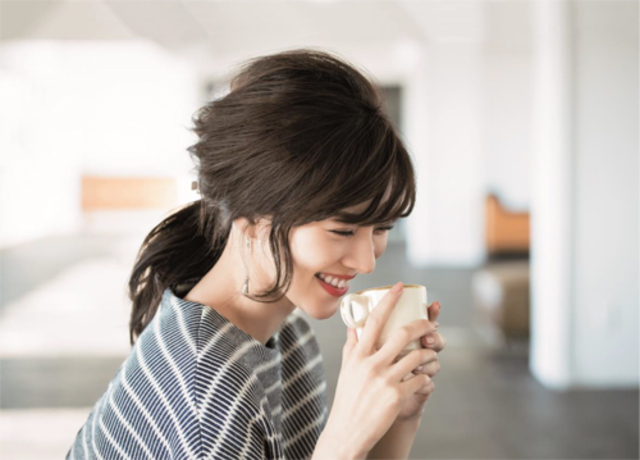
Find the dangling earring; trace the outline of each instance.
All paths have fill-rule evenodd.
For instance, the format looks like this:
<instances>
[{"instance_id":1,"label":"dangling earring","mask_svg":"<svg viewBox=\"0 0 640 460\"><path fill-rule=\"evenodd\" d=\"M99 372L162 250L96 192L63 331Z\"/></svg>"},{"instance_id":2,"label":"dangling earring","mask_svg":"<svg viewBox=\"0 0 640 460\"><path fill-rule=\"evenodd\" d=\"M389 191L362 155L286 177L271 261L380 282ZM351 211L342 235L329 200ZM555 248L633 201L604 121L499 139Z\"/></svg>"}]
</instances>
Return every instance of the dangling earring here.
<instances>
[{"instance_id":1,"label":"dangling earring","mask_svg":"<svg viewBox=\"0 0 640 460\"><path fill-rule=\"evenodd\" d=\"M245 264L245 269L247 269L247 272L244 283L242 287L242 292L245 296L249 294L249 281L248 270ZM249 250L250 253L250 240L248 237L246 241L246 246Z\"/></svg>"}]
</instances>

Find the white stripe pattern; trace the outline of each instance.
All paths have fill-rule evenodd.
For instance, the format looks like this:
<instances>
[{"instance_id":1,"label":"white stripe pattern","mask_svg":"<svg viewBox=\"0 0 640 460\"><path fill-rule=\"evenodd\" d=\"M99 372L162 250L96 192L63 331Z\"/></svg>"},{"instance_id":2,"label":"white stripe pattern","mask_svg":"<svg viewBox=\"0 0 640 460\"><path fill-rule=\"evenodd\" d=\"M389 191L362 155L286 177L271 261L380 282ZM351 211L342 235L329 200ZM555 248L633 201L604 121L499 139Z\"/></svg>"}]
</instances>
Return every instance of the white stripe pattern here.
<instances>
[{"instance_id":1,"label":"white stripe pattern","mask_svg":"<svg viewBox=\"0 0 640 460\"><path fill-rule=\"evenodd\" d=\"M180 373L174 361L166 347L162 335L159 330L160 321L155 321L154 324L155 331L157 336L157 340L163 354L170 366L184 394L185 400L188 404L190 409L195 413L196 412L195 403L189 397L187 388L183 377ZM178 318L180 318L180 314L178 314Z\"/></svg>"},{"instance_id":2,"label":"white stripe pattern","mask_svg":"<svg viewBox=\"0 0 640 460\"><path fill-rule=\"evenodd\" d=\"M139 362L145 375L155 391L155 393L159 398L165 407L168 413L175 425L176 432L182 442L186 447L190 455L194 455L190 447L186 442L185 435L175 413L175 409L169 402L165 393L163 392L158 383L145 363L142 353L140 351L140 347L135 347L136 354Z\"/></svg>"},{"instance_id":3,"label":"white stripe pattern","mask_svg":"<svg viewBox=\"0 0 640 460\"><path fill-rule=\"evenodd\" d=\"M149 459L152 455L144 441L140 437L137 432L133 429L129 423L123 416L121 412L118 408L113 399L113 393L110 393L109 403L111 407L115 413L120 422L137 442L145 453Z\"/></svg>"},{"instance_id":4,"label":"white stripe pattern","mask_svg":"<svg viewBox=\"0 0 640 460\"><path fill-rule=\"evenodd\" d=\"M310 459L327 417L326 383L320 350L312 328L297 309L292 313L266 345L252 338L211 307L182 299L185 290L166 288L156 315L140 336L123 364L77 434L67 459L204 459Z\"/></svg>"},{"instance_id":5,"label":"white stripe pattern","mask_svg":"<svg viewBox=\"0 0 640 460\"><path fill-rule=\"evenodd\" d=\"M167 441L163 435L160 431L156 423L140 400L136 395L132 388L130 387L126 378L126 368L123 368L123 374L122 383L124 390L132 399L136 405L136 409L140 411L136 416L136 418L140 418L140 414L145 417L145 425L151 428L166 450L169 451L170 447Z\"/></svg>"}]
</instances>

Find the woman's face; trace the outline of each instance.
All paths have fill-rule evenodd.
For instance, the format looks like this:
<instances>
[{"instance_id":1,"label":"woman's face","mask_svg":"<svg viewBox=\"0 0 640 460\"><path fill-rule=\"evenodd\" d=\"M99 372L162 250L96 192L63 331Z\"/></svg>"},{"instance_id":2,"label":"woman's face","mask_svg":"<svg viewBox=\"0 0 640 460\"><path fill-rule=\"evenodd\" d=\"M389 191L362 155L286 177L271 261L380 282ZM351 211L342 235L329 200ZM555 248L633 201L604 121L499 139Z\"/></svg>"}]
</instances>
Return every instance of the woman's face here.
<instances>
[{"instance_id":1,"label":"woman's face","mask_svg":"<svg viewBox=\"0 0 640 460\"><path fill-rule=\"evenodd\" d=\"M291 287L286 295L289 301L315 319L325 319L332 316L337 311L341 297L350 289L332 287L318 278L318 274L332 274L350 277L373 272L377 258L381 256L386 249L390 224L363 227L340 223L332 219L328 219L293 228L290 234L290 245L294 269Z\"/></svg>"}]
</instances>

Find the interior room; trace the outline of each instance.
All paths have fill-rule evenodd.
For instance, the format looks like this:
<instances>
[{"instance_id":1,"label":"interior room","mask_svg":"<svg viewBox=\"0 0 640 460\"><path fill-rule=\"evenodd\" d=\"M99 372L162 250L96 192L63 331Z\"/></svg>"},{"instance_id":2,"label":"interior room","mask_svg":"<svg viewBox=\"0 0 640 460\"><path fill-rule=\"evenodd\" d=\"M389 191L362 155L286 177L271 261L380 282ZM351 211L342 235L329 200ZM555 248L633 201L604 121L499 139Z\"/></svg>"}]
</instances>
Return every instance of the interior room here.
<instances>
[{"instance_id":1,"label":"interior room","mask_svg":"<svg viewBox=\"0 0 640 460\"><path fill-rule=\"evenodd\" d=\"M416 459L619 459L639 458L639 211L639 4L634 0L483 1L420 0L176 1L4 1L0 2L0 200L0 456L7 459L64 458L77 433L130 350L128 326L131 309L126 286L141 243L152 228L181 205L200 198L192 186L197 172L186 150L196 139L190 120L200 106L229 92L231 71L248 57L307 47L335 52L366 70L383 90L385 110L407 146L417 172L417 202L412 214L395 225L374 272L354 279L350 291L402 282L426 285L429 302L440 301L439 331L448 341L410 456ZM339 313L323 321L308 317L321 348L331 408L347 331Z\"/></svg>"}]
</instances>

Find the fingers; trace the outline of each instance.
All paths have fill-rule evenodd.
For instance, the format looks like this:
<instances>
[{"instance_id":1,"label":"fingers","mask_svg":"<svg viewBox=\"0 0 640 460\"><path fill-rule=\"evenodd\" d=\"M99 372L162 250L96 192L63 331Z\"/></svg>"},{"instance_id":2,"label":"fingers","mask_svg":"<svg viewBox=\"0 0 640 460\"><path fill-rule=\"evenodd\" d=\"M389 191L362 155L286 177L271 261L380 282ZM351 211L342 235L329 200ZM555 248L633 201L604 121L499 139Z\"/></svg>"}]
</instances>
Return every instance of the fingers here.
<instances>
[{"instance_id":1,"label":"fingers","mask_svg":"<svg viewBox=\"0 0 640 460\"><path fill-rule=\"evenodd\" d=\"M433 322L436 321L440 313L440 302L436 301L429 305L427 309L429 320Z\"/></svg>"},{"instance_id":2,"label":"fingers","mask_svg":"<svg viewBox=\"0 0 640 460\"><path fill-rule=\"evenodd\" d=\"M378 352L379 359L385 362L389 363L393 362L409 343L420 340L422 336L434 334L436 330L435 326L429 321L425 319L420 319L411 322L395 331L391 335Z\"/></svg>"},{"instance_id":3,"label":"fingers","mask_svg":"<svg viewBox=\"0 0 640 460\"><path fill-rule=\"evenodd\" d=\"M421 343L423 347L431 349L437 352L441 352L446 346L447 341L445 337L438 333L435 333L421 337ZM433 342L429 342L429 338L433 338Z\"/></svg>"},{"instance_id":4,"label":"fingers","mask_svg":"<svg viewBox=\"0 0 640 460\"><path fill-rule=\"evenodd\" d=\"M406 395L419 394L429 394L435 386L432 379L428 375L422 374L418 374L413 377L406 380L400 383L400 388L402 392Z\"/></svg>"},{"instance_id":5,"label":"fingers","mask_svg":"<svg viewBox=\"0 0 640 460\"><path fill-rule=\"evenodd\" d=\"M384 325L386 323L402 294L404 286L402 282L398 282L384 295L378 304L368 316L362 331L359 343L360 347L368 352L374 352L375 346L379 339Z\"/></svg>"},{"instance_id":6,"label":"fingers","mask_svg":"<svg viewBox=\"0 0 640 460\"><path fill-rule=\"evenodd\" d=\"M424 386L419 388L415 393L416 395L420 395L428 397L426 399L432 394L435 388L435 383L433 379L431 379L428 384Z\"/></svg>"},{"instance_id":7,"label":"fingers","mask_svg":"<svg viewBox=\"0 0 640 460\"><path fill-rule=\"evenodd\" d=\"M413 374L418 374L420 373L428 375L432 378L435 377L440 370L441 365L439 360L434 360L430 362L422 364L417 368L412 371Z\"/></svg>"},{"instance_id":8,"label":"fingers","mask_svg":"<svg viewBox=\"0 0 640 460\"><path fill-rule=\"evenodd\" d=\"M433 375L439 370L439 363L437 354L434 350L424 349L417 350L413 350L397 362L391 366L390 371L391 379L401 381L408 373L412 373L414 369L422 365L423 369L419 374L427 374L424 366L431 366L428 371L432 371L437 367L436 371Z\"/></svg>"}]
</instances>

